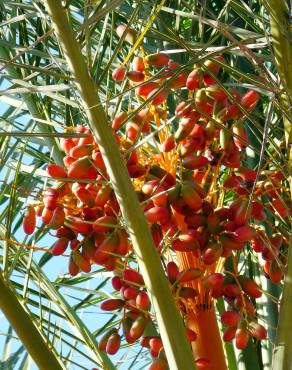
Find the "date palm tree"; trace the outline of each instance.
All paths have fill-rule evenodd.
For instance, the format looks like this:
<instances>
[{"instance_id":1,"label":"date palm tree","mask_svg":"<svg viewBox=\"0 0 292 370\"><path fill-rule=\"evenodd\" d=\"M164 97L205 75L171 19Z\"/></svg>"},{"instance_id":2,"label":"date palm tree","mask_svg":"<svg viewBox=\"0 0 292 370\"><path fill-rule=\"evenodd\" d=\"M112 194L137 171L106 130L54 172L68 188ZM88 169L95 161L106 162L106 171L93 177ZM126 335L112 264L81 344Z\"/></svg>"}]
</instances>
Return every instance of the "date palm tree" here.
<instances>
[{"instance_id":1,"label":"date palm tree","mask_svg":"<svg viewBox=\"0 0 292 370\"><path fill-rule=\"evenodd\" d=\"M214 1L187 0L175 1L94 1L0 1L1 27L0 50L1 72L1 113L0 148L1 152L0 307L6 319L1 326L0 342L3 351L0 369L92 369L208 369L212 370L261 369L286 370L292 367L289 343L292 324L289 315L291 308L292 255L289 251L291 203L289 149L291 145L292 56L291 8L286 0ZM36 214L42 219L35 226Z\"/></svg>"}]
</instances>

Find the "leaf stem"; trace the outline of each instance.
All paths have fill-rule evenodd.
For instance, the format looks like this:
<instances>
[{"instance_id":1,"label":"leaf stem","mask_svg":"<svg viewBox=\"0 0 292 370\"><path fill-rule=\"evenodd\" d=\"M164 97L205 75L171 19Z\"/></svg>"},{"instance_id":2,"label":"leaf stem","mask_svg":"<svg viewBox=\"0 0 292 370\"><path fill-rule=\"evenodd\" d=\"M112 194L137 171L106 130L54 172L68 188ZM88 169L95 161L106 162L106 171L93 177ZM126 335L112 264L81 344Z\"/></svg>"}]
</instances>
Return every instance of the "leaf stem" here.
<instances>
[{"instance_id":1,"label":"leaf stem","mask_svg":"<svg viewBox=\"0 0 292 370\"><path fill-rule=\"evenodd\" d=\"M190 346L187 340L182 321L171 294L168 283L162 268L159 256L155 247L145 219L117 144L109 125L106 114L102 107L95 87L86 67L80 48L69 24L67 16L59 1L51 0L44 0L45 4L52 21L56 34L61 45L69 67L77 85L89 123L99 147L108 171L112 186L116 195L131 238L141 271L148 289L152 296L152 300L169 365L172 370L190 370L195 369L194 360Z\"/></svg>"},{"instance_id":2,"label":"leaf stem","mask_svg":"<svg viewBox=\"0 0 292 370\"><path fill-rule=\"evenodd\" d=\"M0 272L0 308L13 327L19 338L30 354L39 368L41 370L47 370L48 366L55 370L64 370L66 369L59 357L46 341L44 337L32 321L32 316L27 312L25 308L17 298L15 293L12 289L7 281L5 281L1 269Z\"/></svg>"},{"instance_id":3,"label":"leaf stem","mask_svg":"<svg viewBox=\"0 0 292 370\"><path fill-rule=\"evenodd\" d=\"M287 155L290 169L291 169L292 151L291 142L292 144L292 113L291 109L292 103L292 34L289 21L289 9L287 0L265 0L265 4L270 16L270 21L272 40L274 52L274 56L280 79L283 90L280 98L283 109L287 115L283 118L284 124L285 136L287 147ZM272 370L286 370L292 368L292 354L290 345L292 328L291 312L292 308L292 238L290 238L290 243L287 264L287 272L285 277L279 315L279 319L273 356ZM290 187L292 195L292 182L290 176Z\"/></svg>"}]
</instances>

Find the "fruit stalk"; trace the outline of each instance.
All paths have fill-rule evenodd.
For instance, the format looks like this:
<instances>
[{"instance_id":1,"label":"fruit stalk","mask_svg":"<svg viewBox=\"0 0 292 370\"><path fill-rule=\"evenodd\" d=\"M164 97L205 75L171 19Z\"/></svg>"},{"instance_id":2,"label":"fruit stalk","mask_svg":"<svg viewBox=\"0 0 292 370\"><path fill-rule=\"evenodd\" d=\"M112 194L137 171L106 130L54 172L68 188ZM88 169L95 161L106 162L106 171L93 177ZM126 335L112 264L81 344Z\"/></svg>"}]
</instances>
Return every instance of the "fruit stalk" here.
<instances>
[{"instance_id":1,"label":"fruit stalk","mask_svg":"<svg viewBox=\"0 0 292 370\"><path fill-rule=\"evenodd\" d=\"M207 359L209 362L208 370L226 370L227 368L223 349L222 344L222 340L220 334L213 304L212 307L204 308L200 309L195 313L190 314L188 318L188 327L197 333L197 337L196 341L192 342L192 347L197 360L199 358Z\"/></svg>"},{"instance_id":2,"label":"fruit stalk","mask_svg":"<svg viewBox=\"0 0 292 370\"><path fill-rule=\"evenodd\" d=\"M187 321L187 327L197 333L197 337L196 341L192 342L192 347L195 359L206 359L208 362L208 370L225 370L227 369L222 340L219 329L214 307L210 299L206 299L205 290L199 278L195 286L191 283L192 286L200 291L199 297L194 297L193 302L189 302L189 306L194 308L188 313L186 323ZM197 259L190 256L186 253L177 253L180 268L185 269L196 268L198 263ZM181 230L186 231L187 227L182 216L176 213L176 218Z\"/></svg>"}]
</instances>

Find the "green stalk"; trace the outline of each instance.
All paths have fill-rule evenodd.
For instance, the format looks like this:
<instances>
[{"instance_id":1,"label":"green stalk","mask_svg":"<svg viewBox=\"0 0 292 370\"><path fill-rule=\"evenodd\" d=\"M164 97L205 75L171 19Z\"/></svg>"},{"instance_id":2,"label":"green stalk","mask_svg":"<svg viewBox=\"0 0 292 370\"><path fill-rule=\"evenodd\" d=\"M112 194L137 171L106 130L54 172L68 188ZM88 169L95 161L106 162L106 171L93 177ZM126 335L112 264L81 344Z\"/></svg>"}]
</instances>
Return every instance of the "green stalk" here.
<instances>
[{"instance_id":1,"label":"green stalk","mask_svg":"<svg viewBox=\"0 0 292 370\"><path fill-rule=\"evenodd\" d=\"M5 282L1 269L0 272L0 308L13 327L19 338L28 351L40 370L46 370L49 368L56 370L67 370L53 350L47 342L42 334L34 324L31 317L24 307L16 297L16 293L12 290L6 280Z\"/></svg>"},{"instance_id":2,"label":"green stalk","mask_svg":"<svg viewBox=\"0 0 292 370\"><path fill-rule=\"evenodd\" d=\"M109 125L106 114L103 109L94 84L88 73L80 48L69 24L65 11L58 0L43 0L51 18L56 34L61 45L69 67L77 85L89 123L99 147L107 168L111 183L117 197L122 213L127 225L140 268L144 278L146 286L151 294L152 300L169 365L172 370L190 370L195 369L194 359L185 332L183 324L170 291L168 283L163 271L158 253L155 247L146 221L130 179L117 144Z\"/></svg>"},{"instance_id":3,"label":"green stalk","mask_svg":"<svg viewBox=\"0 0 292 370\"><path fill-rule=\"evenodd\" d=\"M266 7L270 16L270 22L274 56L282 87L281 101L286 114L284 121L285 136L286 138L288 149L292 139L292 127L291 129L292 113L291 109L292 101L292 35L290 23L290 16L288 4L287 0L265 0ZM289 157L291 160L291 151Z\"/></svg>"},{"instance_id":4,"label":"green stalk","mask_svg":"<svg viewBox=\"0 0 292 370\"><path fill-rule=\"evenodd\" d=\"M287 149L289 168L291 169L292 150L291 146L292 140L292 113L291 109L292 97L292 33L290 27L290 16L288 2L284 0L266 0L265 3L270 16L270 21L271 31L275 60L283 89L281 97L281 102L286 115L284 118L284 126ZM291 344L292 322L291 318L292 306L292 239L290 239L289 253L287 262L288 266L284 282L284 286L280 308L278 325L272 365L272 370L287 370L292 368L292 357ZM290 177L290 188L292 192L292 183Z\"/></svg>"}]
</instances>

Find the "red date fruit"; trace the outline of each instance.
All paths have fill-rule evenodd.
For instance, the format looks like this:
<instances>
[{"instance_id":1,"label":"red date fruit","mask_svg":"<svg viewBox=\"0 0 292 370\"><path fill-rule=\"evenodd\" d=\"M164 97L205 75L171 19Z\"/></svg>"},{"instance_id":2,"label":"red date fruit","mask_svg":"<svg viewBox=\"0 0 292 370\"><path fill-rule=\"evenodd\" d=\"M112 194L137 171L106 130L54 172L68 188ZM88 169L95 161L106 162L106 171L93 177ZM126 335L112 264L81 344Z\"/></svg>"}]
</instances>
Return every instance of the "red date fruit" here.
<instances>
[{"instance_id":1,"label":"red date fruit","mask_svg":"<svg viewBox=\"0 0 292 370\"><path fill-rule=\"evenodd\" d=\"M23 228L24 232L28 235L30 235L34 232L36 225L36 214L35 210L33 206L28 206L25 211L25 212L23 220Z\"/></svg>"}]
</instances>

